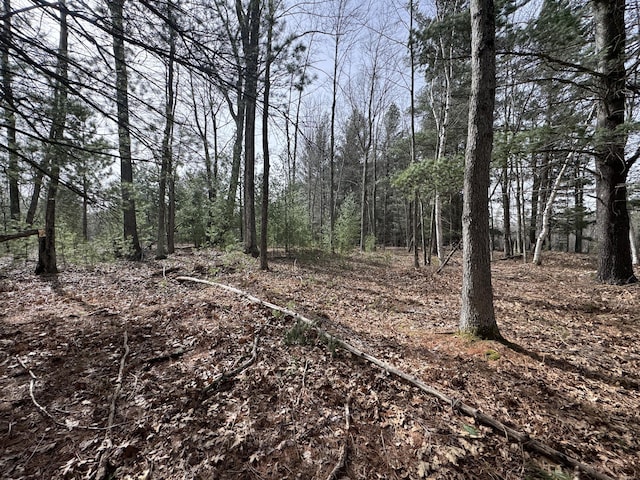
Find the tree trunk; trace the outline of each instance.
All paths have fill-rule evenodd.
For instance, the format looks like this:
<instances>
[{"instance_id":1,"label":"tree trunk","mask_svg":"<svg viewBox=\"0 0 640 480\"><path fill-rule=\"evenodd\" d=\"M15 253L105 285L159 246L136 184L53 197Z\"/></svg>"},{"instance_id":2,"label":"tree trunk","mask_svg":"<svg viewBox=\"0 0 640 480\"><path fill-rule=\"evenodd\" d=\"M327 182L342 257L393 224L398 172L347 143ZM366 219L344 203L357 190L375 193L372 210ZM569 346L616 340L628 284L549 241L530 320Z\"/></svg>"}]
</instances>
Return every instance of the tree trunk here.
<instances>
[{"instance_id":1,"label":"tree trunk","mask_svg":"<svg viewBox=\"0 0 640 480\"><path fill-rule=\"evenodd\" d=\"M510 191L509 193L510 184L508 168L508 158L503 158L501 186L502 192L503 220L503 249L504 257L508 258L513 255L511 232L511 212Z\"/></svg>"},{"instance_id":2,"label":"tree trunk","mask_svg":"<svg viewBox=\"0 0 640 480\"><path fill-rule=\"evenodd\" d=\"M245 88L246 109L245 128L244 197L244 252L254 257L258 257L255 206L255 136L258 83L258 68L260 13L260 0L250 0L246 17L240 8L238 12L241 26L246 63L245 73L246 77Z\"/></svg>"},{"instance_id":3,"label":"tree trunk","mask_svg":"<svg viewBox=\"0 0 640 480\"><path fill-rule=\"evenodd\" d=\"M630 247L631 245L632 261L633 265L637 265L640 264L640 259L638 250L637 239L634 226L632 221L630 217L629 225Z\"/></svg>"},{"instance_id":4,"label":"tree trunk","mask_svg":"<svg viewBox=\"0 0 640 480\"><path fill-rule=\"evenodd\" d=\"M138 237L133 176L133 164L132 159L128 88L128 75L125 54L123 8L126 0L114 0L107 3L111 12L112 27L112 34L116 76L116 95L118 126L118 131L121 177L121 191L123 215L123 231L125 244L130 250L129 257L134 260L142 260L142 251Z\"/></svg>"},{"instance_id":5,"label":"tree trunk","mask_svg":"<svg viewBox=\"0 0 640 480\"><path fill-rule=\"evenodd\" d=\"M624 123L626 78L625 63L625 45L626 41L625 20L625 0L594 0L596 49L599 61L598 68L599 95L597 128L602 139L596 146L596 228L599 245L597 278L600 282L614 284L626 284L638 281L633 272L629 234L629 217L627 207L627 175L631 165L626 162L624 153L627 136L620 128Z\"/></svg>"},{"instance_id":6,"label":"tree trunk","mask_svg":"<svg viewBox=\"0 0 640 480\"><path fill-rule=\"evenodd\" d=\"M416 148L415 90L415 74L416 72L414 26L415 9L414 0L409 0L410 17L409 34L410 75L410 126L411 132L410 145L411 163L415 163L417 159ZM419 200L419 195L416 188L413 197L413 210L410 204L412 233L411 238L414 250L413 261L414 268L420 268L418 248L417 248L419 232L417 222L418 217L417 211Z\"/></svg>"},{"instance_id":7,"label":"tree trunk","mask_svg":"<svg viewBox=\"0 0 640 480\"><path fill-rule=\"evenodd\" d=\"M533 260L534 265L541 265L542 261L541 254L543 244L549 233L549 223L552 210L553 204L561 183L563 175L570 160L574 155L572 151L568 156L561 168L550 192L549 192L545 207L542 216L542 224L535 246Z\"/></svg>"},{"instance_id":8,"label":"tree trunk","mask_svg":"<svg viewBox=\"0 0 640 480\"><path fill-rule=\"evenodd\" d=\"M167 207L167 253L171 254L175 253L175 242L176 220L176 194L175 183L176 177L173 154L169 155L169 161L167 170L168 180L167 186L168 190Z\"/></svg>"},{"instance_id":9,"label":"tree trunk","mask_svg":"<svg viewBox=\"0 0 640 480\"><path fill-rule=\"evenodd\" d=\"M3 0L3 7L4 21L2 26L1 67L3 88L4 120L6 128L6 147L8 155L8 167L7 172L9 180L9 192L10 214L12 220L18 222L20 218L19 171L16 132L16 109L14 101L12 82L12 73L10 65L9 53L9 49L12 43L12 9L10 0Z\"/></svg>"},{"instance_id":10,"label":"tree trunk","mask_svg":"<svg viewBox=\"0 0 640 480\"><path fill-rule=\"evenodd\" d=\"M68 69L68 33L66 0L60 0L59 5L59 18L60 34L58 53L58 63L56 69L56 80L55 85L53 115L48 144L45 148L45 154L48 158L48 163L50 167L50 179L47 194L47 201L45 209L45 223L44 236L40 235L39 240L39 257L36 274L54 274L58 273L57 267L55 226L56 218L56 200L59 182L60 167L68 153L63 145L67 111Z\"/></svg>"},{"instance_id":11,"label":"tree trunk","mask_svg":"<svg viewBox=\"0 0 640 480\"><path fill-rule=\"evenodd\" d=\"M488 191L490 183L490 169L493 135L493 118L496 82L495 75L495 17L493 0L471 0L472 54L471 53L472 76L467 145L465 158L463 220L463 258L462 303L459 328L463 332L486 339L501 338L495 318L492 287L489 242L489 224Z\"/></svg>"},{"instance_id":12,"label":"tree trunk","mask_svg":"<svg viewBox=\"0 0 640 480\"><path fill-rule=\"evenodd\" d=\"M275 15L273 0L269 0L268 4L267 23L267 39L265 56L264 87L264 96L262 121L263 149L263 168L262 191L261 214L260 262L260 268L263 270L268 270L267 248L268 246L268 220L270 159L268 129L269 110L270 94L270 80L272 57L272 46L273 28L275 21L274 15Z\"/></svg>"},{"instance_id":13,"label":"tree trunk","mask_svg":"<svg viewBox=\"0 0 640 480\"><path fill-rule=\"evenodd\" d=\"M161 155L161 162L158 197L158 213L156 247L156 259L166 259L167 253L168 236L167 233L167 217L166 213L167 207L166 197L167 183L168 178L171 173L169 169L172 162L172 142L174 123L175 95L174 94L174 66L176 46L176 35L173 26L173 6L171 1L167 2L167 27L169 31L168 42L169 40L169 49L166 68L166 86L165 125L163 135Z\"/></svg>"}]
</instances>

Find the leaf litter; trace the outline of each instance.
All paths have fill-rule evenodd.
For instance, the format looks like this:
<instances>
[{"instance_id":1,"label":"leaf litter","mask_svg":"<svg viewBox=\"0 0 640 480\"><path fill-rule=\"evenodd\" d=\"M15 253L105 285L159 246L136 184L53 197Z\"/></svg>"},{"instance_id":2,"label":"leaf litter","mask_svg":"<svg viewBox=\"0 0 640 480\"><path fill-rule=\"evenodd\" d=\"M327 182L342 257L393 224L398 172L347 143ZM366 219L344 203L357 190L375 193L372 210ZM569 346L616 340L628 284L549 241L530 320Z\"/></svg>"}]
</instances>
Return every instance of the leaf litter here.
<instances>
[{"instance_id":1,"label":"leaf litter","mask_svg":"<svg viewBox=\"0 0 640 480\"><path fill-rule=\"evenodd\" d=\"M136 264L123 262L84 268L70 267L55 278L37 278L23 267L5 265L0 273L0 386L0 470L7 479L46 478L77 479L96 476L99 454L106 458L107 474L119 479L155 478L325 478L333 471L343 446L348 446L342 478L495 478L514 479L573 478L574 474L507 441L504 436L461 416L451 408L325 342L311 331L295 331L295 321L220 290L174 281L176 275L206 275L314 319L323 329L398 367L452 397L465 402L617 479L639 478L640 383L639 306L638 286L620 287L595 284L592 257L549 253L543 268L509 261L493 262L496 313L501 331L511 344L469 340L456 335L461 272L457 258L439 275L432 266L413 270L410 257L399 250L339 257L279 255L271 259L269 272L261 272L251 259L186 250L165 261ZM123 332L127 332L129 350L107 445L103 441L124 349ZM256 361L236 375L225 377L250 357L256 334L260 337ZM30 375L21 364L35 375L33 395L53 418L44 417L30 398ZM345 430L345 405L349 398L350 426ZM221 380L204 395L214 378Z\"/></svg>"}]
</instances>

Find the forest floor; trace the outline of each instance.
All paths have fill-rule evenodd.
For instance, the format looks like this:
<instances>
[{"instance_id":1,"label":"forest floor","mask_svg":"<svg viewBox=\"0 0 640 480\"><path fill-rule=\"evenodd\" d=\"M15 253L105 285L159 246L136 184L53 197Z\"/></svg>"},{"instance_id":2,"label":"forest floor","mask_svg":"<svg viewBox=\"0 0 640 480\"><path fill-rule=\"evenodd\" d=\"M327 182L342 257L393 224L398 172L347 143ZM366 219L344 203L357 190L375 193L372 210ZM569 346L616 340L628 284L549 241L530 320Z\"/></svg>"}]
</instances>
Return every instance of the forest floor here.
<instances>
[{"instance_id":1,"label":"forest floor","mask_svg":"<svg viewBox=\"0 0 640 480\"><path fill-rule=\"evenodd\" d=\"M496 260L492 265L496 312L501 332L512 344L475 340L456 335L462 270L458 256L438 275L434 267L412 268L412 259L404 250L330 257L319 254L273 255L268 273L259 270L255 261L241 254L183 249L166 261L120 262L83 267L70 266L53 278L35 277L32 265L0 265L0 470L2 479L50 479L110 478L138 480L165 479L553 479L590 478L550 461L458 412L453 404L446 404L342 349L289 317L219 288L176 280L181 274L228 284L313 319L319 327L413 376L458 401L464 402L615 479L640 479L640 286L597 285L593 257L546 252L542 268L511 260Z\"/></svg>"}]
</instances>

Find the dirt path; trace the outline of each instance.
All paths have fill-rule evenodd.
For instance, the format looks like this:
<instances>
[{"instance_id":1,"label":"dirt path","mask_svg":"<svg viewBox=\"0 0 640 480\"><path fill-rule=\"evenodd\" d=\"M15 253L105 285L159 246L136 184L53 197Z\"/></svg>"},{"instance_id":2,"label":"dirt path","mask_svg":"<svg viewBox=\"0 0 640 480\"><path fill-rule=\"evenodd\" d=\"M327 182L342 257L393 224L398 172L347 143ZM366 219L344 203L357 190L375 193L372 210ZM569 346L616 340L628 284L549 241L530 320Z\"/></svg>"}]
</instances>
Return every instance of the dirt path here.
<instances>
[{"instance_id":1,"label":"dirt path","mask_svg":"<svg viewBox=\"0 0 640 480\"><path fill-rule=\"evenodd\" d=\"M445 392L484 411L617 479L640 478L639 442L640 418L640 349L639 288L595 285L594 266L587 256L551 255L542 269L509 261L494 262L495 303L501 331L516 347L490 342L473 342L454 335L459 307L460 268L455 259L439 276L429 268L413 270L410 257L399 251L332 259L311 256L272 258L270 272L260 272L252 261L239 254L186 251L162 263L98 265L90 269L69 269L54 279L39 279L21 268L5 267L0 272L0 470L3 478L91 478L101 467L114 478L148 479L203 478L327 478L342 458L345 464L336 478L572 478L571 474L533 455L467 418L367 364L322 342L312 331L294 328L293 321L214 288L176 282L178 274L214 278L316 319L322 327ZM202 390L249 359L256 343L257 360L233 378L222 377L204 396ZM112 428L106 429L111 409L115 414Z\"/></svg>"}]
</instances>

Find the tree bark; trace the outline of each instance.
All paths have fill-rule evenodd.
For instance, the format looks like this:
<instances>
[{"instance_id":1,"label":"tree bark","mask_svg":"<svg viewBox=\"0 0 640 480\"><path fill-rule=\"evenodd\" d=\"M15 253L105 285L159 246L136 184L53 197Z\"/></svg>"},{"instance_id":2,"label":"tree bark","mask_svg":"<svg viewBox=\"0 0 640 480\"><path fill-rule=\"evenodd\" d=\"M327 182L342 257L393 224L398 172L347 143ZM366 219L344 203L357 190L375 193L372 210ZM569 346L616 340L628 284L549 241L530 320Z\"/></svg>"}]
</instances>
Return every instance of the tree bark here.
<instances>
[{"instance_id":1,"label":"tree bark","mask_svg":"<svg viewBox=\"0 0 640 480\"><path fill-rule=\"evenodd\" d=\"M10 64L10 59L9 50L12 43L12 9L10 0L3 0L3 11L4 19L2 27L2 42L0 63L1 63L4 114L4 120L6 127L6 145L8 156L8 167L10 215L11 219L17 222L20 218L19 170L17 144L16 131L16 109L14 99L12 84L12 72Z\"/></svg>"},{"instance_id":2,"label":"tree bark","mask_svg":"<svg viewBox=\"0 0 640 480\"><path fill-rule=\"evenodd\" d=\"M244 192L244 252L254 257L258 257L255 206L255 136L258 81L259 32L260 22L260 0L250 0L246 15L242 9L239 0L237 0L238 7L237 11L241 25L243 47L246 59L245 70L246 79L245 85L246 114L245 119Z\"/></svg>"},{"instance_id":3,"label":"tree bark","mask_svg":"<svg viewBox=\"0 0 640 480\"><path fill-rule=\"evenodd\" d=\"M626 31L625 26L625 0L594 0L596 49L598 60L598 69L599 95L597 128L601 139L596 146L596 228L599 244L597 279L602 283L619 284L633 283L637 281L633 271L629 233L629 218L627 206L627 175L631 165L626 162L624 153L627 136L620 128L624 124L626 79L625 58Z\"/></svg>"},{"instance_id":4,"label":"tree bark","mask_svg":"<svg viewBox=\"0 0 640 480\"><path fill-rule=\"evenodd\" d=\"M45 228L39 238L39 257L36 274L58 274L56 251L56 238L55 234L56 210L56 200L59 183L60 168L67 153L63 145L67 111L68 71L68 33L66 0L59 0L59 21L60 33L54 97L53 117L49 137L49 143L45 148L45 154L48 158L47 162L50 166L50 179L47 191L47 202L45 208Z\"/></svg>"},{"instance_id":5,"label":"tree bark","mask_svg":"<svg viewBox=\"0 0 640 480\"><path fill-rule=\"evenodd\" d=\"M271 78L272 50L273 29L275 22L275 9L273 0L268 0L267 25L267 39L265 57L265 61L263 103L262 127L263 143L263 167L262 190L261 213L260 263L261 270L268 270L268 261L267 256L268 236L269 183L270 165L269 136L268 122L269 116L269 110Z\"/></svg>"},{"instance_id":6,"label":"tree bark","mask_svg":"<svg viewBox=\"0 0 640 480\"><path fill-rule=\"evenodd\" d=\"M410 73L410 128L411 132L410 145L411 163L415 163L417 159L416 148L415 90L415 73L416 69L414 28L415 12L414 0L409 0L410 18L409 37ZM411 226L412 234L407 233L408 238L412 241L414 250L413 260L413 264L416 269L420 267L419 255L417 245L419 235L417 210L419 201L419 194L416 188L413 197L413 210L410 202L409 209L411 213L409 225Z\"/></svg>"},{"instance_id":7,"label":"tree bark","mask_svg":"<svg viewBox=\"0 0 640 480\"><path fill-rule=\"evenodd\" d=\"M463 260L462 303L459 328L462 332L487 339L496 339L501 337L495 318L491 277L489 238L489 222L488 193L490 182L490 169L493 135L493 120L496 84L495 73L495 17L493 0L472 0L470 5L472 34L472 76L467 145L465 158L463 216Z\"/></svg>"},{"instance_id":8,"label":"tree bark","mask_svg":"<svg viewBox=\"0 0 640 480\"><path fill-rule=\"evenodd\" d=\"M548 196L542 216L542 225L536 241L534 252L533 261L534 265L541 265L542 261L541 253L543 244L545 239L549 233L549 225L553 204L561 183L562 178L569 162L573 155L572 151L568 156L561 168L561 169Z\"/></svg>"},{"instance_id":9,"label":"tree bark","mask_svg":"<svg viewBox=\"0 0 640 480\"><path fill-rule=\"evenodd\" d=\"M172 142L174 123L174 110L175 106L174 83L174 65L176 45L175 31L173 27L173 6L171 0L167 4L167 14L169 34L169 49L167 61L165 119L165 126L163 134L161 157L161 165L159 182L158 205L158 213L156 255L156 259L164 259L167 255L167 217L166 213L167 207L166 199L167 181L172 172L168 169L172 163L171 159L172 155Z\"/></svg>"},{"instance_id":10,"label":"tree bark","mask_svg":"<svg viewBox=\"0 0 640 480\"><path fill-rule=\"evenodd\" d=\"M130 259L139 260L143 257L138 235L133 178L133 164L132 160L128 86L128 75L125 55L124 36L124 26L123 11L126 0L114 0L108 2L111 15L113 47L116 73L116 96L121 177L121 191L123 215L123 232L125 244L131 250L128 252Z\"/></svg>"}]
</instances>

